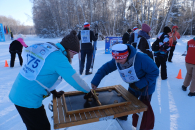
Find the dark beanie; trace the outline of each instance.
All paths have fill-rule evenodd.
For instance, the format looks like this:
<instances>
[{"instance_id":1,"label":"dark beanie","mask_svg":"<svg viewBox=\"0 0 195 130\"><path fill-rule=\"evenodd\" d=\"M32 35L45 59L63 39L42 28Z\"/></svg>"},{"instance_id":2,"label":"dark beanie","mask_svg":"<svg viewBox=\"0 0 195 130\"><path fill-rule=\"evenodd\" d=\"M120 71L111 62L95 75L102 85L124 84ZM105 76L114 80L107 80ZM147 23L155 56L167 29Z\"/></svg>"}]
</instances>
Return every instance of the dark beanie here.
<instances>
[{"instance_id":1,"label":"dark beanie","mask_svg":"<svg viewBox=\"0 0 195 130\"><path fill-rule=\"evenodd\" d=\"M73 30L69 33L71 34L69 34L63 38L61 42L60 43L63 47L69 49L78 53L79 53L80 49L79 40L76 34L77 34L75 30Z\"/></svg>"},{"instance_id":2,"label":"dark beanie","mask_svg":"<svg viewBox=\"0 0 195 130\"><path fill-rule=\"evenodd\" d=\"M130 29L128 29L127 32L132 32L132 30Z\"/></svg>"},{"instance_id":3,"label":"dark beanie","mask_svg":"<svg viewBox=\"0 0 195 130\"><path fill-rule=\"evenodd\" d=\"M168 26L165 26L163 31L164 33L168 33L172 31L171 30Z\"/></svg>"}]
</instances>

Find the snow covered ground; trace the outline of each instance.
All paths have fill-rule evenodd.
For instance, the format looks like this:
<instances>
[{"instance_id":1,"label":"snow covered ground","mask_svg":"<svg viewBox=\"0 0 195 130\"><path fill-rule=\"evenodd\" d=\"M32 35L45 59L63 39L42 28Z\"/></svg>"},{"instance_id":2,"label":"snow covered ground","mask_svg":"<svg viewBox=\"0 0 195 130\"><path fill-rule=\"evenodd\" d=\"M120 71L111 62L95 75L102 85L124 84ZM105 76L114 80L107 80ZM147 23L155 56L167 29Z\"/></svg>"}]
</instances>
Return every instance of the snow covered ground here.
<instances>
[{"instance_id":1,"label":"snow covered ground","mask_svg":"<svg viewBox=\"0 0 195 130\"><path fill-rule=\"evenodd\" d=\"M180 55L186 50L186 45L188 40L194 38L189 36L185 36L179 40L174 53L173 59L173 63L167 63L168 79L164 81L159 78L157 79L157 83L156 90L153 95L151 103L154 111L155 117L155 125L154 130L195 130L195 125L194 121L195 113L195 97L188 97L189 90L186 92L182 91L181 89L184 79L175 79L180 69L182 70L182 77L185 78L186 71L185 64L185 57ZM15 108L14 104L9 100L8 96L14 81L21 68L19 64L18 58L16 57L15 68L4 67L6 59L10 64L10 55L8 50L11 40L9 41L4 42L0 42L0 130L26 130L26 128L22 121L20 116ZM103 121L71 127L68 128L68 130L121 130L121 128L114 118L113 120ZM105 41L98 41L97 45L97 49L95 62L94 67L94 73L88 76L84 75L81 76L89 85L95 73L101 66L112 58L110 54L104 54L105 45ZM100 84L99 87L102 87L120 84L127 89L129 85L122 81L117 71L116 71L105 77ZM61 38L51 39L42 39L35 36L26 36L24 40L28 46L35 43L52 42L56 43L61 41ZM43 103L47 112L48 118L50 122L53 130L53 120L51 119L52 113L48 109L48 105L53 97L50 96L43 101ZM64 81L58 86L57 90L72 91L76 90ZM73 59L72 67L79 73L78 58L77 54ZM130 127L131 125L131 116L129 116L127 121ZM152 42L156 39L151 39ZM128 129L131 130L131 128Z\"/></svg>"}]
</instances>

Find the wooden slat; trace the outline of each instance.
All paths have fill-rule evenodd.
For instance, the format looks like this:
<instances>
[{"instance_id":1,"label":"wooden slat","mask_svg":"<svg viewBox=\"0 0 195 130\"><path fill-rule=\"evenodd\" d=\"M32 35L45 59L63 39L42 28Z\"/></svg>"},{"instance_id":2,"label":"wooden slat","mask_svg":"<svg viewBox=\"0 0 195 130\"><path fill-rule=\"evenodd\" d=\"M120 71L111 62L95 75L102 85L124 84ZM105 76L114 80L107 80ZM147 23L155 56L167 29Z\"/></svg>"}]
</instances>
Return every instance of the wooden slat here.
<instances>
[{"instance_id":1,"label":"wooden slat","mask_svg":"<svg viewBox=\"0 0 195 130\"><path fill-rule=\"evenodd\" d=\"M102 117L106 117L107 116L103 110L99 110L100 113Z\"/></svg>"},{"instance_id":2,"label":"wooden slat","mask_svg":"<svg viewBox=\"0 0 195 130\"><path fill-rule=\"evenodd\" d=\"M146 108L148 107L144 104L134 96L128 91L120 85L118 85L118 90L119 88L122 92L123 90L124 95L126 95L133 103L137 105L141 105L142 107L146 107Z\"/></svg>"},{"instance_id":3,"label":"wooden slat","mask_svg":"<svg viewBox=\"0 0 195 130\"><path fill-rule=\"evenodd\" d=\"M79 125L90 123L99 121L99 118L91 118L93 119L83 120L75 122L64 123L62 124L54 125L54 129L64 128L67 127Z\"/></svg>"},{"instance_id":4,"label":"wooden slat","mask_svg":"<svg viewBox=\"0 0 195 130\"><path fill-rule=\"evenodd\" d=\"M112 110L114 109L109 108L107 110L113 115L116 113Z\"/></svg>"},{"instance_id":5,"label":"wooden slat","mask_svg":"<svg viewBox=\"0 0 195 130\"><path fill-rule=\"evenodd\" d=\"M91 89L91 92L92 94L99 106L101 106L101 104L96 94L94 94L94 93Z\"/></svg>"},{"instance_id":6,"label":"wooden slat","mask_svg":"<svg viewBox=\"0 0 195 130\"><path fill-rule=\"evenodd\" d=\"M108 109L106 108L121 106L131 104L131 103L129 100L128 102L124 102L112 104L99 106L97 107L92 107L78 110L70 111L66 110L66 114L71 115L69 114L81 113L95 110Z\"/></svg>"},{"instance_id":7,"label":"wooden slat","mask_svg":"<svg viewBox=\"0 0 195 130\"><path fill-rule=\"evenodd\" d=\"M112 109L116 114L120 113L117 108L112 108Z\"/></svg>"},{"instance_id":8,"label":"wooden slat","mask_svg":"<svg viewBox=\"0 0 195 130\"><path fill-rule=\"evenodd\" d=\"M75 119L75 115L73 114L71 114L69 115L71 122L74 122L78 120Z\"/></svg>"},{"instance_id":9,"label":"wooden slat","mask_svg":"<svg viewBox=\"0 0 195 130\"><path fill-rule=\"evenodd\" d=\"M97 117L94 111L91 111L89 112L92 118L97 118Z\"/></svg>"},{"instance_id":10,"label":"wooden slat","mask_svg":"<svg viewBox=\"0 0 195 130\"><path fill-rule=\"evenodd\" d=\"M84 92L78 91L72 91L70 92L66 92L65 93L64 92L65 96L69 96L74 95L84 94Z\"/></svg>"},{"instance_id":11,"label":"wooden slat","mask_svg":"<svg viewBox=\"0 0 195 130\"><path fill-rule=\"evenodd\" d=\"M97 110L94 111L96 115L98 118L102 117L99 111Z\"/></svg>"},{"instance_id":12,"label":"wooden slat","mask_svg":"<svg viewBox=\"0 0 195 130\"><path fill-rule=\"evenodd\" d=\"M64 108L66 113L67 113L68 109L67 109L65 96L63 93L62 97L63 103L64 107L63 105Z\"/></svg>"},{"instance_id":13,"label":"wooden slat","mask_svg":"<svg viewBox=\"0 0 195 130\"><path fill-rule=\"evenodd\" d=\"M86 120L86 118L84 114L85 113L79 113L82 119L82 120Z\"/></svg>"},{"instance_id":14,"label":"wooden slat","mask_svg":"<svg viewBox=\"0 0 195 130\"><path fill-rule=\"evenodd\" d=\"M63 113L64 113L62 109L62 99L61 98L57 98L58 106L59 113L59 117L60 123L64 123L64 117Z\"/></svg>"},{"instance_id":15,"label":"wooden slat","mask_svg":"<svg viewBox=\"0 0 195 130\"><path fill-rule=\"evenodd\" d=\"M122 92L118 86L116 87L115 87L117 92L121 94L123 98L124 98L128 101L130 101L128 97L123 93L123 90Z\"/></svg>"},{"instance_id":16,"label":"wooden slat","mask_svg":"<svg viewBox=\"0 0 195 130\"><path fill-rule=\"evenodd\" d=\"M106 109L102 110L105 112L106 116L110 116L112 114Z\"/></svg>"},{"instance_id":17,"label":"wooden slat","mask_svg":"<svg viewBox=\"0 0 195 130\"><path fill-rule=\"evenodd\" d=\"M57 103L56 98L53 94L53 115L54 121L54 125L59 123L58 116Z\"/></svg>"},{"instance_id":18,"label":"wooden slat","mask_svg":"<svg viewBox=\"0 0 195 130\"><path fill-rule=\"evenodd\" d=\"M77 121L81 121L83 119L81 119L79 114L78 113L76 114L75 115Z\"/></svg>"},{"instance_id":19,"label":"wooden slat","mask_svg":"<svg viewBox=\"0 0 195 130\"><path fill-rule=\"evenodd\" d=\"M89 112L85 112L85 115L87 119L91 119L91 114L90 116Z\"/></svg>"},{"instance_id":20,"label":"wooden slat","mask_svg":"<svg viewBox=\"0 0 195 130\"><path fill-rule=\"evenodd\" d=\"M65 121L66 123L71 122L69 115L66 115L65 117Z\"/></svg>"}]
</instances>

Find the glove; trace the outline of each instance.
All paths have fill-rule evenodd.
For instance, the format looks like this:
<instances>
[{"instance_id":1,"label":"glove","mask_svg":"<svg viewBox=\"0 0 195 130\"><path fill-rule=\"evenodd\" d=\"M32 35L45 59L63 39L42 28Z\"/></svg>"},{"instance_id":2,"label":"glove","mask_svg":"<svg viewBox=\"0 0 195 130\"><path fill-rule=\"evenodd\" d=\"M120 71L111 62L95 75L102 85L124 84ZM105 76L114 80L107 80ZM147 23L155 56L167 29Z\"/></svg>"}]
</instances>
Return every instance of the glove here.
<instances>
[{"instance_id":1,"label":"glove","mask_svg":"<svg viewBox=\"0 0 195 130\"><path fill-rule=\"evenodd\" d=\"M84 99L92 98L93 96L91 92L90 90L90 92L85 94L84 97Z\"/></svg>"},{"instance_id":2,"label":"glove","mask_svg":"<svg viewBox=\"0 0 195 130\"><path fill-rule=\"evenodd\" d=\"M60 98L64 93L64 91L60 91L58 92L55 90L51 91L52 94L58 98Z\"/></svg>"},{"instance_id":3,"label":"glove","mask_svg":"<svg viewBox=\"0 0 195 130\"><path fill-rule=\"evenodd\" d=\"M177 43L177 41L175 41L174 40L173 45L176 45Z\"/></svg>"},{"instance_id":4,"label":"glove","mask_svg":"<svg viewBox=\"0 0 195 130\"><path fill-rule=\"evenodd\" d=\"M98 36L98 33L96 33L95 36Z\"/></svg>"},{"instance_id":5,"label":"glove","mask_svg":"<svg viewBox=\"0 0 195 130\"><path fill-rule=\"evenodd\" d=\"M29 48L27 47L29 46L25 47L25 48Z\"/></svg>"},{"instance_id":6,"label":"glove","mask_svg":"<svg viewBox=\"0 0 195 130\"><path fill-rule=\"evenodd\" d=\"M161 46L165 43L160 42L159 41L159 46Z\"/></svg>"},{"instance_id":7,"label":"glove","mask_svg":"<svg viewBox=\"0 0 195 130\"><path fill-rule=\"evenodd\" d=\"M171 50L171 47L170 46L169 48L165 50L169 51Z\"/></svg>"},{"instance_id":8,"label":"glove","mask_svg":"<svg viewBox=\"0 0 195 130\"><path fill-rule=\"evenodd\" d=\"M131 83L130 86L131 88L137 91L144 92L145 88L145 87L141 89L136 86L135 83Z\"/></svg>"}]
</instances>

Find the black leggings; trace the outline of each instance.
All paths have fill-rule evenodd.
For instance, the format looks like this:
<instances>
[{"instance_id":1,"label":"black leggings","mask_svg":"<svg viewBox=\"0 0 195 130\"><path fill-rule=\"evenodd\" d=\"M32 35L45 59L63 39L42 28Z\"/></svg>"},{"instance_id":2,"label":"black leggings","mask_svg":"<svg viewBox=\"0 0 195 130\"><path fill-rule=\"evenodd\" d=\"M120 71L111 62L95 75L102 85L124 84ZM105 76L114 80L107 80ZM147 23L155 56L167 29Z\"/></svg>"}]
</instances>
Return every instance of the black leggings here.
<instances>
[{"instance_id":1,"label":"black leggings","mask_svg":"<svg viewBox=\"0 0 195 130\"><path fill-rule=\"evenodd\" d=\"M17 109L21 117L27 128L27 130L50 130L50 124L47 117L45 110L43 105L40 107L36 109L32 108L28 108L22 107L15 105L15 106Z\"/></svg>"},{"instance_id":2,"label":"black leggings","mask_svg":"<svg viewBox=\"0 0 195 130\"><path fill-rule=\"evenodd\" d=\"M11 56L10 67L14 67L15 60L16 54L17 53L18 55L19 60L20 62L21 67L23 63L23 59L21 55L21 52L15 52L10 52Z\"/></svg>"}]
</instances>

